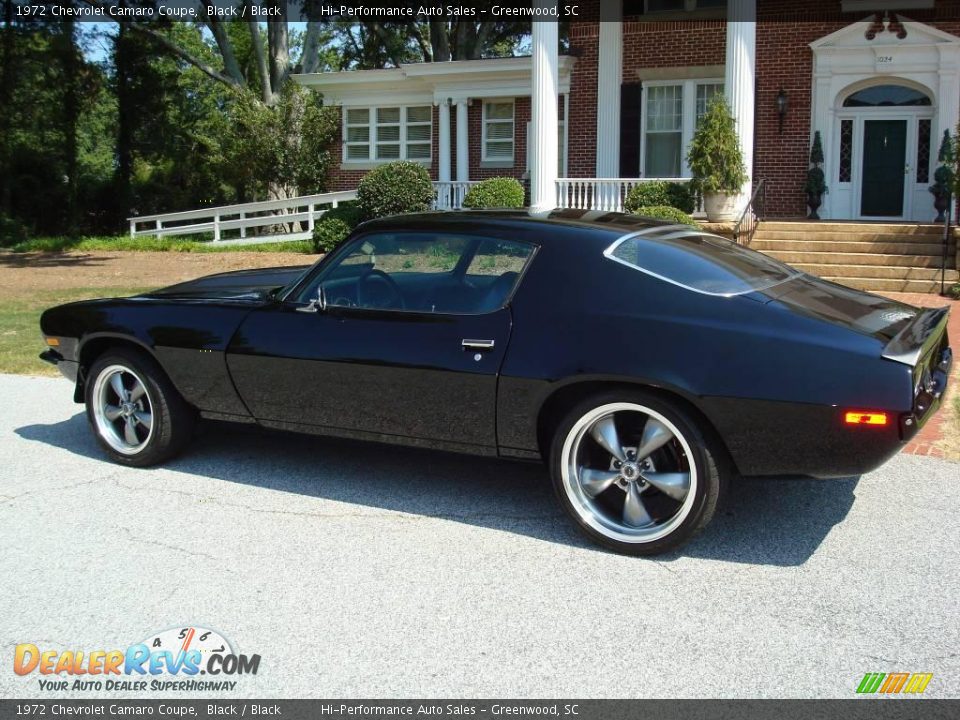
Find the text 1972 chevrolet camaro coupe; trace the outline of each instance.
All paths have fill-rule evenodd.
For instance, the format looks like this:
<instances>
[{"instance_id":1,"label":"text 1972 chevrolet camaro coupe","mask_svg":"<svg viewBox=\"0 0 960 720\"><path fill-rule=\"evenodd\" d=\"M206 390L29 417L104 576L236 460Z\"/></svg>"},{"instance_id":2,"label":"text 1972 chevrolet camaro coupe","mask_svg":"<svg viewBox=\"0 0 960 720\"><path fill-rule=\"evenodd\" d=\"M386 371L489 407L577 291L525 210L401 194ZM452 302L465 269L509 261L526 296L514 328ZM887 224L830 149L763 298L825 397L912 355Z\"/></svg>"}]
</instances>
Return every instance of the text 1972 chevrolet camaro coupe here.
<instances>
[{"instance_id":1,"label":"text 1972 chevrolet camaro coupe","mask_svg":"<svg viewBox=\"0 0 960 720\"><path fill-rule=\"evenodd\" d=\"M341 246L311 267L223 273L133 297L77 302L46 310L40 322L49 349L42 355L76 384L74 400L84 402L95 435L110 459L137 467L164 461L185 447L198 417L259 424L268 427L523 459L546 459L560 503L586 535L611 548L633 554L655 554L686 540L710 520L725 480L732 475L848 476L875 469L899 450L938 409L951 365L944 310L923 310L817 279L759 253L694 229L621 214L562 210L539 217L517 211L430 213L387 218L362 224Z\"/></svg>"}]
</instances>

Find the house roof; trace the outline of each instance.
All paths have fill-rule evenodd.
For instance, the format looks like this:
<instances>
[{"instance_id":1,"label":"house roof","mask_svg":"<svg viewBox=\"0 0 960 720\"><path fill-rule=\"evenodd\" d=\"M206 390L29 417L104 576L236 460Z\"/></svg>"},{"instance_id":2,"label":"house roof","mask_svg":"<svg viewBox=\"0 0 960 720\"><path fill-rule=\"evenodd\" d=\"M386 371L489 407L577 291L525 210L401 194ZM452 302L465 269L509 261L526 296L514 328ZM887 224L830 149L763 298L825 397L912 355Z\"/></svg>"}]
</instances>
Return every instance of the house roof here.
<instances>
[{"instance_id":1,"label":"house roof","mask_svg":"<svg viewBox=\"0 0 960 720\"><path fill-rule=\"evenodd\" d=\"M373 98L379 103L433 103L448 99L453 100L472 98L530 96L531 90L532 57L514 57L427 63L403 64L396 68L303 74L292 75L297 83L322 93L327 104L356 105L368 105ZM558 66L559 93L568 93L570 89L570 77L576 58L569 56L560 56Z\"/></svg>"}]
</instances>

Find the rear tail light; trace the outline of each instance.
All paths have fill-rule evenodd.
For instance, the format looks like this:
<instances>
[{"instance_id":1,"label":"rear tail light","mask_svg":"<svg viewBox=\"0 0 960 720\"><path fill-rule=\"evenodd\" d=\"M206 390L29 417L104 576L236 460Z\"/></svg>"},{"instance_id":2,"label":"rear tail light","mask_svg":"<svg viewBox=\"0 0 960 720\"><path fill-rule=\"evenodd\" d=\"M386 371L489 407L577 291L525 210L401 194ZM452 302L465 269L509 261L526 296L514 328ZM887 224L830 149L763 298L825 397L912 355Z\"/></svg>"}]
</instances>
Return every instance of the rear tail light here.
<instances>
[{"instance_id":1,"label":"rear tail light","mask_svg":"<svg viewBox=\"0 0 960 720\"><path fill-rule=\"evenodd\" d=\"M882 412L875 412L852 410L854 411L846 411L844 415L844 423L850 425L869 425L884 426L888 424L889 420L887 414Z\"/></svg>"}]
</instances>

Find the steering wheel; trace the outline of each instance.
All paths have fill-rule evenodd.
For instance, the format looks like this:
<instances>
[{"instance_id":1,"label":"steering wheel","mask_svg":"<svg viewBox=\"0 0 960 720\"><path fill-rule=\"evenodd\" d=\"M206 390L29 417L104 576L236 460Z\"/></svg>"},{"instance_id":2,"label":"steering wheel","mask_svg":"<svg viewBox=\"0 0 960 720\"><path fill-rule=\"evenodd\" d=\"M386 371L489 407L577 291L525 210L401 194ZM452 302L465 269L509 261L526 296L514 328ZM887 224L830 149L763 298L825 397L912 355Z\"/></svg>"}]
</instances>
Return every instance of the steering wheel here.
<instances>
[{"instance_id":1,"label":"steering wheel","mask_svg":"<svg viewBox=\"0 0 960 720\"><path fill-rule=\"evenodd\" d=\"M374 268L359 279L357 285L357 294L358 306L362 308L405 309L405 305L401 291L395 280L382 270Z\"/></svg>"}]
</instances>

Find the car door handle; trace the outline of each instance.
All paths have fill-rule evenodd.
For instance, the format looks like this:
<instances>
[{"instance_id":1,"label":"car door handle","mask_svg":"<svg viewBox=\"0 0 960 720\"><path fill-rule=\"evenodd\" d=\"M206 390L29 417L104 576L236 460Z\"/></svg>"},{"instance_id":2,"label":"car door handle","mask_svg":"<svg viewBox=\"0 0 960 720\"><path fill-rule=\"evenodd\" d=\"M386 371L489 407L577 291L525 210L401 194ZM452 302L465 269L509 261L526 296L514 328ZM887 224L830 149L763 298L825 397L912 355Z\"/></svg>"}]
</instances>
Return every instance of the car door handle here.
<instances>
[{"instance_id":1,"label":"car door handle","mask_svg":"<svg viewBox=\"0 0 960 720\"><path fill-rule=\"evenodd\" d=\"M487 350L492 349L495 344L495 340L467 339L462 339L462 346L464 349Z\"/></svg>"}]
</instances>

